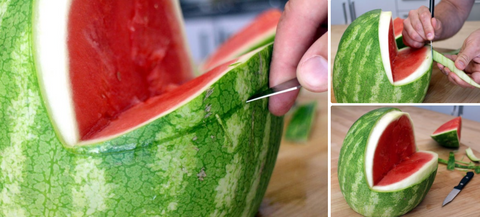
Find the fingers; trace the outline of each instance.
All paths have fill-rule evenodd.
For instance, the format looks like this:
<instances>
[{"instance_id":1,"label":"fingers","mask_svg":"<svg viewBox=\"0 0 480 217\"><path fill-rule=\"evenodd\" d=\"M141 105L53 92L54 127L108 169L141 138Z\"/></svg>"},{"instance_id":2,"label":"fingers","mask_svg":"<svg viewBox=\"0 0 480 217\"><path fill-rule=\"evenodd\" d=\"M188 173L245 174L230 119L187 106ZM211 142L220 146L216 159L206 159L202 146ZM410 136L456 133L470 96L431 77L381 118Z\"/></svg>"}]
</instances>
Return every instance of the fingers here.
<instances>
[{"instance_id":1,"label":"fingers","mask_svg":"<svg viewBox=\"0 0 480 217\"><path fill-rule=\"evenodd\" d=\"M431 17L431 14L428 8L422 5L419 9L415 10L410 10L408 18L404 22L404 29L402 33L404 42L407 46L418 48L423 46L425 41L429 41L435 39L435 30L437 26L437 20Z\"/></svg>"},{"instance_id":2,"label":"fingers","mask_svg":"<svg viewBox=\"0 0 480 217\"><path fill-rule=\"evenodd\" d=\"M325 0L290 0L287 3L279 23L277 29L270 71L270 87L277 85L293 78L296 76L297 67L304 54L309 48L318 38L321 33L319 30L322 24L327 22L328 8L328 2ZM280 116L286 113L294 103L296 97L299 91L293 91L291 92L274 96L269 98L269 108L272 114Z\"/></svg>"},{"instance_id":3,"label":"fingers","mask_svg":"<svg viewBox=\"0 0 480 217\"><path fill-rule=\"evenodd\" d=\"M297 76L299 81L303 87L310 91L315 92L325 92L328 88L328 34L325 34L317 40L307 51L302 58L299 65L297 69Z\"/></svg>"},{"instance_id":4,"label":"fingers","mask_svg":"<svg viewBox=\"0 0 480 217\"><path fill-rule=\"evenodd\" d=\"M464 42L460 51L455 61L455 65L458 69L463 70L467 69L466 68L471 62L473 60L474 62L480 60L480 30L476 30L478 31L473 32Z\"/></svg>"}]
</instances>

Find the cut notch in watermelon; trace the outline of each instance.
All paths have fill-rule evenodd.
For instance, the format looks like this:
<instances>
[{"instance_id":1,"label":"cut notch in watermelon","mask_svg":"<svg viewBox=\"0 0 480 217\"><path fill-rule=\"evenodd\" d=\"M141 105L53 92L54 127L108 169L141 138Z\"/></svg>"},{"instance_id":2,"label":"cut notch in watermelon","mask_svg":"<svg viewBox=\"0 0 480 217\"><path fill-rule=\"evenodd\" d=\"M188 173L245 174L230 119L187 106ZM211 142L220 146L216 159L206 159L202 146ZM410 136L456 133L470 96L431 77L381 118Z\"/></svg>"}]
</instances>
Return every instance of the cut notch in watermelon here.
<instances>
[{"instance_id":1,"label":"cut notch in watermelon","mask_svg":"<svg viewBox=\"0 0 480 217\"><path fill-rule=\"evenodd\" d=\"M407 47L400 50L397 49L396 34L397 28L394 28L394 23L392 20L392 12L382 12L380 16L379 29L379 34L380 48L385 71L391 84L398 86L408 84L420 78L426 73L428 73L433 61L432 56L431 49L428 45L419 49L415 49Z\"/></svg>"},{"instance_id":2,"label":"cut notch in watermelon","mask_svg":"<svg viewBox=\"0 0 480 217\"><path fill-rule=\"evenodd\" d=\"M423 180L435 170L437 165L436 163L438 157L436 153L425 151L417 151L416 148L412 122L408 114L400 111L393 111L384 115L376 124L369 138L365 158L365 165L367 180L369 185L373 190L380 191L393 191L403 189Z\"/></svg>"},{"instance_id":3,"label":"cut notch in watermelon","mask_svg":"<svg viewBox=\"0 0 480 217\"><path fill-rule=\"evenodd\" d=\"M213 83L232 68L231 64L244 62L252 56L253 52L244 56L237 60L231 60L201 76L193 80L193 68L186 45L178 2L153 0L145 1L130 1L126 2L109 0L100 2L75 0L61 5L51 4L37 0L37 11L43 12L34 15L36 59L40 83L52 121L62 140L68 146L80 146L104 141L131 131L178 108L203 92ZM49 11L56 11L56 13L43 13Z\"/></svg>"}]
</instances>

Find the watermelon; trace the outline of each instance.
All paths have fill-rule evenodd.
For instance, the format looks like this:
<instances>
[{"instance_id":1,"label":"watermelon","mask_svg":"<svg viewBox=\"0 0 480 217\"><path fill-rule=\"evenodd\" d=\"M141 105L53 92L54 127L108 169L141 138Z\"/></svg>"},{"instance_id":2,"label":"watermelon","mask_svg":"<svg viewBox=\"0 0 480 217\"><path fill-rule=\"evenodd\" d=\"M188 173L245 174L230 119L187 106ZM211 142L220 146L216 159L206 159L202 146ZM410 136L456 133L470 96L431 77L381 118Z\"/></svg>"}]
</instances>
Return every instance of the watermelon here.
<instances>
[{"instance_id":1,"label":"watermelon","mask_svg":"<svg viewBox=\"0 0 480 217\"><path fill-rule=\"evenodd\" d=\"M419 49L405 48L398 50L395 42L391 12L383 12L379 10L373 10L362 15L349 25L340 41L333 68L332 81L335 98L339 103L393 103L422 102L427 91L431 75L432 59L431 48L426 46Z\"/></svg>"},{"instance_id":2,"label":"watermelon","mask_svg":"<svg viewBox=\"0 0 480 217\"><path fill-rule=\"evenodd\" d=\"M437 130L435 130L431 136L437 143L445 147L452 148L458 148L460 143L461 129L462 125L462 121L461 117L457 117L440 126Z\"/></svg>"},{"instance_id":3,"label":"watermelon","mask_svg":"<svg viewBox=\"0 0 480 217\"><path fill-rule=\"evenodd\" d=\"M404 25L403 22L404 21L402 18L398 17L393 20L394 32L395 39L397 46L398 49L402 49L402 48L406 47L406 46L403 41L403 38L402 33Z\"/></svg>"},{"instance_id":4,"label":"watermelon","mask_svg":"<svg viewBox=\"0 0 480 217\"><path fill-rule=\"evenodd\" d=\"M257 212L273 170L281 139L283 118L269 114L267 99L245 105L245 100L255 93L268 87L268 76L272 45L267 45L217 67L194 80L184 40L178 1L84 1L78 0L53 2L44 0L30 1L0 1L0 142L0 216L231 216L235 215L252 216Z\"/></svg>"},{"instance_id":5,"label":"watermelon","mask_svg":"<svg viewBox=\"0 0 480 217\"><path fill-rule=\"evenodd\" d=\"M417 206L423 199L429 190L434 180L438 165L437 161L438 157L437 153L426 151L417 151L414 138L413 127L409 114L394 108L381 108L366 113L353 124L346 135L340 152L338 164L338 178L341 191L348 205L355 211L365 216L397 216L405 214Z\"/></svg>"},{"instance_id":6,"label":"watermelon","mask_svg":"<svg viewBox=\"0 0 480 217\"><path fill-rule=\"evenodd\" d=\"M262 46L273 42L276 31L276 28L282 13L277 9L270 9L257 16L253 22L242 29L224 42L214 53L210 55L200 67L200 71L203 72L207 71L220 64L231 59L239 56Z\"/></svg>"}]
</instances>

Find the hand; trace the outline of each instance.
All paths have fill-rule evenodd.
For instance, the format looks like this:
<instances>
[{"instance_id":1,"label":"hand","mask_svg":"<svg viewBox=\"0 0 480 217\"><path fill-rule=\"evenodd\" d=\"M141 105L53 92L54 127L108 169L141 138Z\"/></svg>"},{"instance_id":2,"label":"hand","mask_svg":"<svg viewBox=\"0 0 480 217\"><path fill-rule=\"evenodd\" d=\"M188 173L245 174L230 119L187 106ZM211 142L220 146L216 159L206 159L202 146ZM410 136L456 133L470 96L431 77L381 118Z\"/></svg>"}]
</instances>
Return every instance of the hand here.
<instances>
[{"instance_id":1,"label":"hand","mask_svg":"<svg viewBox=\"0 0 480 217\"><path fill-rule=\"evenodd\" d=\"M326 0L289 0L286 5L278 26L274 46L273 54L270 71L270 87L274 86L296 77L297 77L303 88L313 92L319 92L326 91L328 86L328 61L328 34L325 34L327 27L328 4ZM284 115L291 108L294 103L299 91L294 91L270 97L269 102L269 108L272 113L279 116Z\"/></svg>"},{"instance_id":2,"label":"hand","mask_svg":"<svg viewBox=\"0 0 480 217\"><path fill-rule=\"evenodd\" d=\"M426 41L432 41L438 38L434 37L441 31L442 23L437 19L431 17L431 14L428 8L422 5L419 9L410 11L408 18L404 20L404 28L402 32L404 42L407 46L417 48L423 47Z\"/></svg>"},{"instance_id":3,"label":"hand","mask_svg":"<svg viewBox=\"0 0 480 217\"><path fill-rule=\"evenodd\" d=\"M445 56L454 61L455 61L455 67L466 72L476 83L480 83L480 29L475 31L465 40L461 49L458 55L447 55ZM454 73L449 69L438 63L437 63L440 70L446 74L451 82L462 87L469 88L476 88L461 79Z\"/></svg>"}]
</instances>

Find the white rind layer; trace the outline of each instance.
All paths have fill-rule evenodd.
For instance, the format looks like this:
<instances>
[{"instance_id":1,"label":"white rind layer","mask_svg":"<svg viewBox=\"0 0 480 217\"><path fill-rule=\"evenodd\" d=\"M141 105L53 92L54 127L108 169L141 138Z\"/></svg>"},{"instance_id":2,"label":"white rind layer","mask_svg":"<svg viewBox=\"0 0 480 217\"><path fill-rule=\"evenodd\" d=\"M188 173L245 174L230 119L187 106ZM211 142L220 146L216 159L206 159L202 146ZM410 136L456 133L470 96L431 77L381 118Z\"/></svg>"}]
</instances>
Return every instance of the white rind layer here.
<instances>
[{"instance_id":1,"label":"white rind layer","mask_svg":"<svg viewBox=\"0 0 480 217\"><path fill-rule=\"evenodd\" d=\"M367 145L365 156L365 165L367 181L370 187L374 186L373 185L373 162L375 151L377 148L378 142L383 134L385 130L389 125L389 124L398 119L405 114L410 120L410 117L408 113L397 111L392 111L387 113L381 118L377 122L372 130L368 140ZM411 119L410 122L411 124Z\"/></svg>"},{"instance_id":2,"label":"white rind layer","mask_svg":"<svg viewBox=\"0 0 480 217\"><path fill-rule=\"evenodd\" d=\"M430 154L434 157L431 157L433 158L417 171L408 177L398 182L394 183L390 185L382 186L373 186L372 189L376 191L384 192L388 192L400 190L407 188L413 185L421 182L427 178L437 169L438 163L438 154L428 151L418 151L418 153L425 153Z\"/></svg>"},{"instance_id":3,"label":"white rind layer","mask_svg":"<svg viewBox=\"0 0 480 217\"><path fill-rule=\"evenodd\" d=\"M380 50L383 64L385 72L391 84L394 84L393 80L392 69L390 60L389 41L389 35L390 25L392 17L392 13L389 11L382 11L380 15L379 26L378 32L379 36Z\"/></svg>"},{"instance_id":4,"label":"white rind layer","mask_svg":"<svg viewBox=\"0 0 480 217\"><path fill-rule=\"evenodd\" d=\"M395 86L399 86L411 83L421 78L424 74L428 72L431 67L433 63L432 51L430 46L426 46L427 49L426 54L427 52L425 59L419 67L405 79L395 82L394 83ZM400 52L407 49L412 49L408 47L406 47L398 51Z\"/></svg>"},{"instance_id":5,"label":"white rind layer","mask_svg":"<svg viewBox=\"0 0 480 217\"><path fill-rule=\"evenodd\" d=\"M69 64L67 44L67 26L69 9L71 4L71 0L37 0L34 7L33 34L36 65L40 86L50 117L53 120L55 129L62 136L61 140L68 146L73 146L79 139L77 124L74 109L71 90L71 84L69 74Z\"/></svg>"},{"instance_id":6,"label":"white rind layer","mask_svg":"<svg viewBox=\"0 0 480 217\"><path fill-rule=\"evenodd\" d=\"M365 156L365 172L368 184L371 189L377 191L390 192L404 189L422 181L426 178L431 175L432 172L436 170L437 166L438 155L434 152L422 151L421 152L429 154L434 155L431 160L427 163L419 170L410 176L401 181L385 186L373 186L373 162L375 151L377 147L380 138L385 130L392 122L397 120L404 115L408 117L411 123L413 123L408 113L397 111L391 111L383 116L375 125L370 135L368 140L367 145Z\"/></svg>"}]
</instances>

